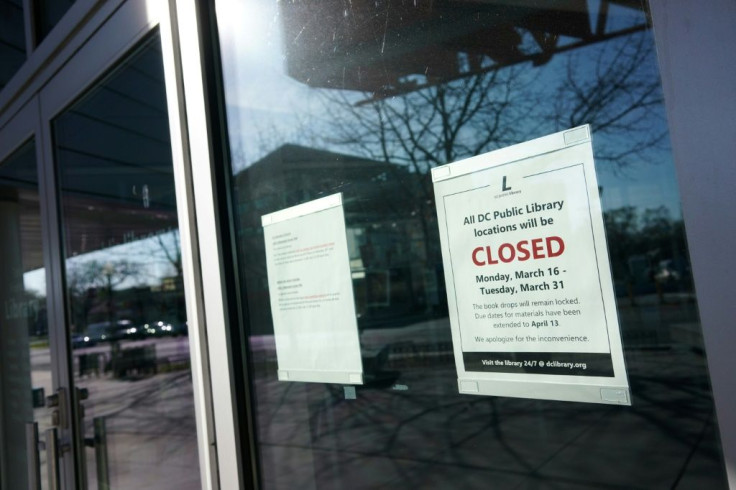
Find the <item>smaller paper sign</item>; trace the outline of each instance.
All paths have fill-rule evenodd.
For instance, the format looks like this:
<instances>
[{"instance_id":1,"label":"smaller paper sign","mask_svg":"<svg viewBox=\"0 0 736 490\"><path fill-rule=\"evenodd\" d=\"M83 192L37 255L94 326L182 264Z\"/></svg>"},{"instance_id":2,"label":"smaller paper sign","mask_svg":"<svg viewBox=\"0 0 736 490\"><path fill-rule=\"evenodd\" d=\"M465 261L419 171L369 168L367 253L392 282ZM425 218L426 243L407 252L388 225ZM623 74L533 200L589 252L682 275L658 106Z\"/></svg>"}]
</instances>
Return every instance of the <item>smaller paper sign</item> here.
<instances>
[{"instance_id":1,"label":"smaller paper sign","mask_svg":"<svg viewBox=\"0 0 736 490\"><path fill-rule=\"evenodd\" d=\"M630 405L630 401L593 156L589 127L584 126L434 169L433 176L459 389L463 393Z\"/></svg>"},{"instance_id":2,"label":"smaller paper sign","mask_svg":"<svg viewBox=\"0 0 736 490\"><path fill-rule=\"evenodd\" d=\"M284 381L317 382L347 384L363 384L362 365L341 193L330 196L262 216L267 263L268 281L278 364L278 379Z\"/></svg>"}]
</instances>

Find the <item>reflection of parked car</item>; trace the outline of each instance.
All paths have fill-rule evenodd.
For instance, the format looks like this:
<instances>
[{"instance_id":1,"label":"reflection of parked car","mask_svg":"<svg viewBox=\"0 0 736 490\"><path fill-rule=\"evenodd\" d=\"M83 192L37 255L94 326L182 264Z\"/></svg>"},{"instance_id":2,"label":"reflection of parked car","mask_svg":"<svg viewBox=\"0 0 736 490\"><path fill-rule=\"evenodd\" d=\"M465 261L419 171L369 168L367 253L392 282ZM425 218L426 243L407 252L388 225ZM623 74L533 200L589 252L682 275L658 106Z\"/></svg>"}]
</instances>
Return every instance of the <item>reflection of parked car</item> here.
<instances>
[{"instance_id":1,"label":"reflection of parked car","mask_svg":"<svg viewBox=\"0 0 736 490\"><path fill-rule=\"evenodd\" d=\"M145 337L149 337L159 335L156 324L152 324L146 323L139 327L142 333Z\"/></svg>"},{"instance_id":2,"label":"reflection of parked car","mask_svg":"<svg viewBox=\"0 0 736 490\"><path fill-rule=\"evenodd\" d=\"M85 335L84 339L88 344L106 341L112 341L137 338L141 338L143 336L130 320L123 319L117 321L114 325L108 321L89 324Z\"/></svg>"},{"instance_id":3,"label":"reflection of parked car","mask_svg":"<svg viewBox=\"0 0 736 490\"><path fill-rule=\"evenodd\" d=\"M183 322L181 323L175 323L169 324L169 328L167 331L167 335L171 335L175 337L182 335L189 335L189 330L187 326L187 322Z\"/></svg>"},{"instance_id":4,"label":"reflection of parked car","mask_svg":"<svg viewBox=\"0 0 736 490\"><path fill-rule=\"evenodd\" d=\"M658 267L654 273L654 279L660 283L673 282L680 280L681 276L680 272L676 270L675 265L673 260L668 259L660 261Z\"/></svg>"},{"instance_id":5,"label":"reflection of parked car","mask_svg":"<svg viewBox=\"0 0 736 490\"><path fill-rule=\"evenodd\" d=\"M170 323L165 321L158 321L154 322L148 323L143 324L140 328L141 332L144 337L156 336L175 335L175 330L174 326Z\"/></svg>"},{"instance_id":6,"label":"reflection of parked car","mask_svg":"<svg viewBox=\"0 0 736 490\"><path fill-rule=\"evenodd\" d=\"M101 322L97 323L93 323L88 325L86 332L85 338L89 339L88 342L98 342L102 341L109 340L110 334L110 322Z\"/></svg>"},{"instance_id":7,"label":"reflection of parked car","mask_svg":"<svg viewBox=\"0 0 736 490\"><path fill-rule=\"evenodd\" d=\"M72 349L78 349L91 346L97 342L92 341L88 335L80 334L72 334L71 341Z\"/></svg>"}]
</instances>

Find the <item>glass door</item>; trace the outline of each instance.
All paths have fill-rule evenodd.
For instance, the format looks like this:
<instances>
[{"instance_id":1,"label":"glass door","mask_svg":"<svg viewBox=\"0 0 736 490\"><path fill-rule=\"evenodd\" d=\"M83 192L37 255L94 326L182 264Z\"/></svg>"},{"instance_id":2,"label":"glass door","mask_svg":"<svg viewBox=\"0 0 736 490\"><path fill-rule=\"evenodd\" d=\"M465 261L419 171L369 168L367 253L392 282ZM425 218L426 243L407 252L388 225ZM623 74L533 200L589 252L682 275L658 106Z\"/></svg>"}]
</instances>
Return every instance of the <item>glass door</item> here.
<instances>
[{"instance_id":1,"label":"glass door","mask_svg":"<svg viewBox=\"0 0 736 490\"><path fill-rule=\"evenodd\" d=\"M45 397L53 393L56 356L50 340L46 301L46 271L42 237L43 233L35 140L32 134L33 122L32 115L37 104L31 103L10 125L4 128L5 134L21 133L21 143L13 148L0 139L0 398L3 402L0 406L0 489L25 488L36 489L47 488L48 470L45 447L51 450L44 439L54 437L52 417L59 417Z\"/></svg>"},{"instance_id":2,"label":"glass door","mask_svg":"<svg viewBox=\"0 0 736 490\"><path fill-rule=\"evenodd\" d=\"M67 313L67 333L70 337L72 378L81 402L79 430L85 445L86 474L90 487L109 488L200 488L197 442L180 245L160 38L156 31L141 42L83 96L51 122L58 176Z\"/></svg>"},{"instance_id":3,"label":"glass door","mask_svg":"<svg viewBox=\"0 0 736 490\"><path fill-rule=\"evenodd\" d=\"M168 114L177 95L171 91L173 48L169 32L167 3L142 0L124 2L39 93L43 156L51 228L53 317L58 325L61 348L57 397L66 417L57 421L58 436L59 488L98 489L154 488L201 489L198 410L195 406L187 308L184 289L186 255L182 253L179 219L182 195L177 196L172 148L171 128L178 130L179 119Z\"/></svg>"}]
</instances>

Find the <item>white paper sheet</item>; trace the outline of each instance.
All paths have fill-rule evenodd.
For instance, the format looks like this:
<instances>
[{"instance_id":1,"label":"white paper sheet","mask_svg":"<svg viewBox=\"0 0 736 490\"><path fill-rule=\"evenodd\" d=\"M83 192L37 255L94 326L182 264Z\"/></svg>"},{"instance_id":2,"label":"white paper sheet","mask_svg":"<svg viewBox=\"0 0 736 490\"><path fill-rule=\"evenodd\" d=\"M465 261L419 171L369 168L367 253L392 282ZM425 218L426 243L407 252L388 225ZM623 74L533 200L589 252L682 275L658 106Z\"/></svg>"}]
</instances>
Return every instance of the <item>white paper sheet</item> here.
<instances>
[{"instance_id":1,"label":"white paper sheet","mask_svg":"<svg viewBox=\"0 0 736 490\"><path fill-rule=\"evenodd\" d=\"M460 393L464 393L630 405L630 400L592 150L588 125L434 169L433 176Z\"/></svg>"},{"instance_id":2,"label":"white paper sheet","mask_svg":"<svg viewBox=\"0 0 736 490\"><path fill-rule=\"evenodd\" d=\"M341 193L330 196L279 211L262 217L267 261L268 281L278 363L278 376L280 380L350 384L363 384L363 373L348 253L344 214Z\"/></svg>"}]
</instances>

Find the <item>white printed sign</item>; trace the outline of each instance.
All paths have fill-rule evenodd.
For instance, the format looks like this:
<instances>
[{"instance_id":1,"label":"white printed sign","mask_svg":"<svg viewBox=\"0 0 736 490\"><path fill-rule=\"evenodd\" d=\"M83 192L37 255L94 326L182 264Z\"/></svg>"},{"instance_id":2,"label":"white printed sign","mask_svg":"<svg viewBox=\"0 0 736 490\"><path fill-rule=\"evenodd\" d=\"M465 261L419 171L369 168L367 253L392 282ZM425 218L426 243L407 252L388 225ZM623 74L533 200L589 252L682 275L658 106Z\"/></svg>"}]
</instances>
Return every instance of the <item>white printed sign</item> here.
<instances>
[{"instance_id":1,"label":"white printed sign","mask_svg":"<svg viewBox=\"0 0 736 490\"><path fill-rule=\"evenodd\" d=\"M262 216L266 253L269 291L277 355L279 380L351 384L363 384L362 365L341 193L330 196Z\"/></svg>"},{"instance_id":2,"label":"white printed sign","mask_svg":"<svg viewBox=\"0 0 736 490\"><path fill-rule=\"evenodd\" d=\"M589 127L584 126L433 169L434 183L459 389L463 393L630 405L630 399L592 151Z\"/></svg>"}]
</instances>

